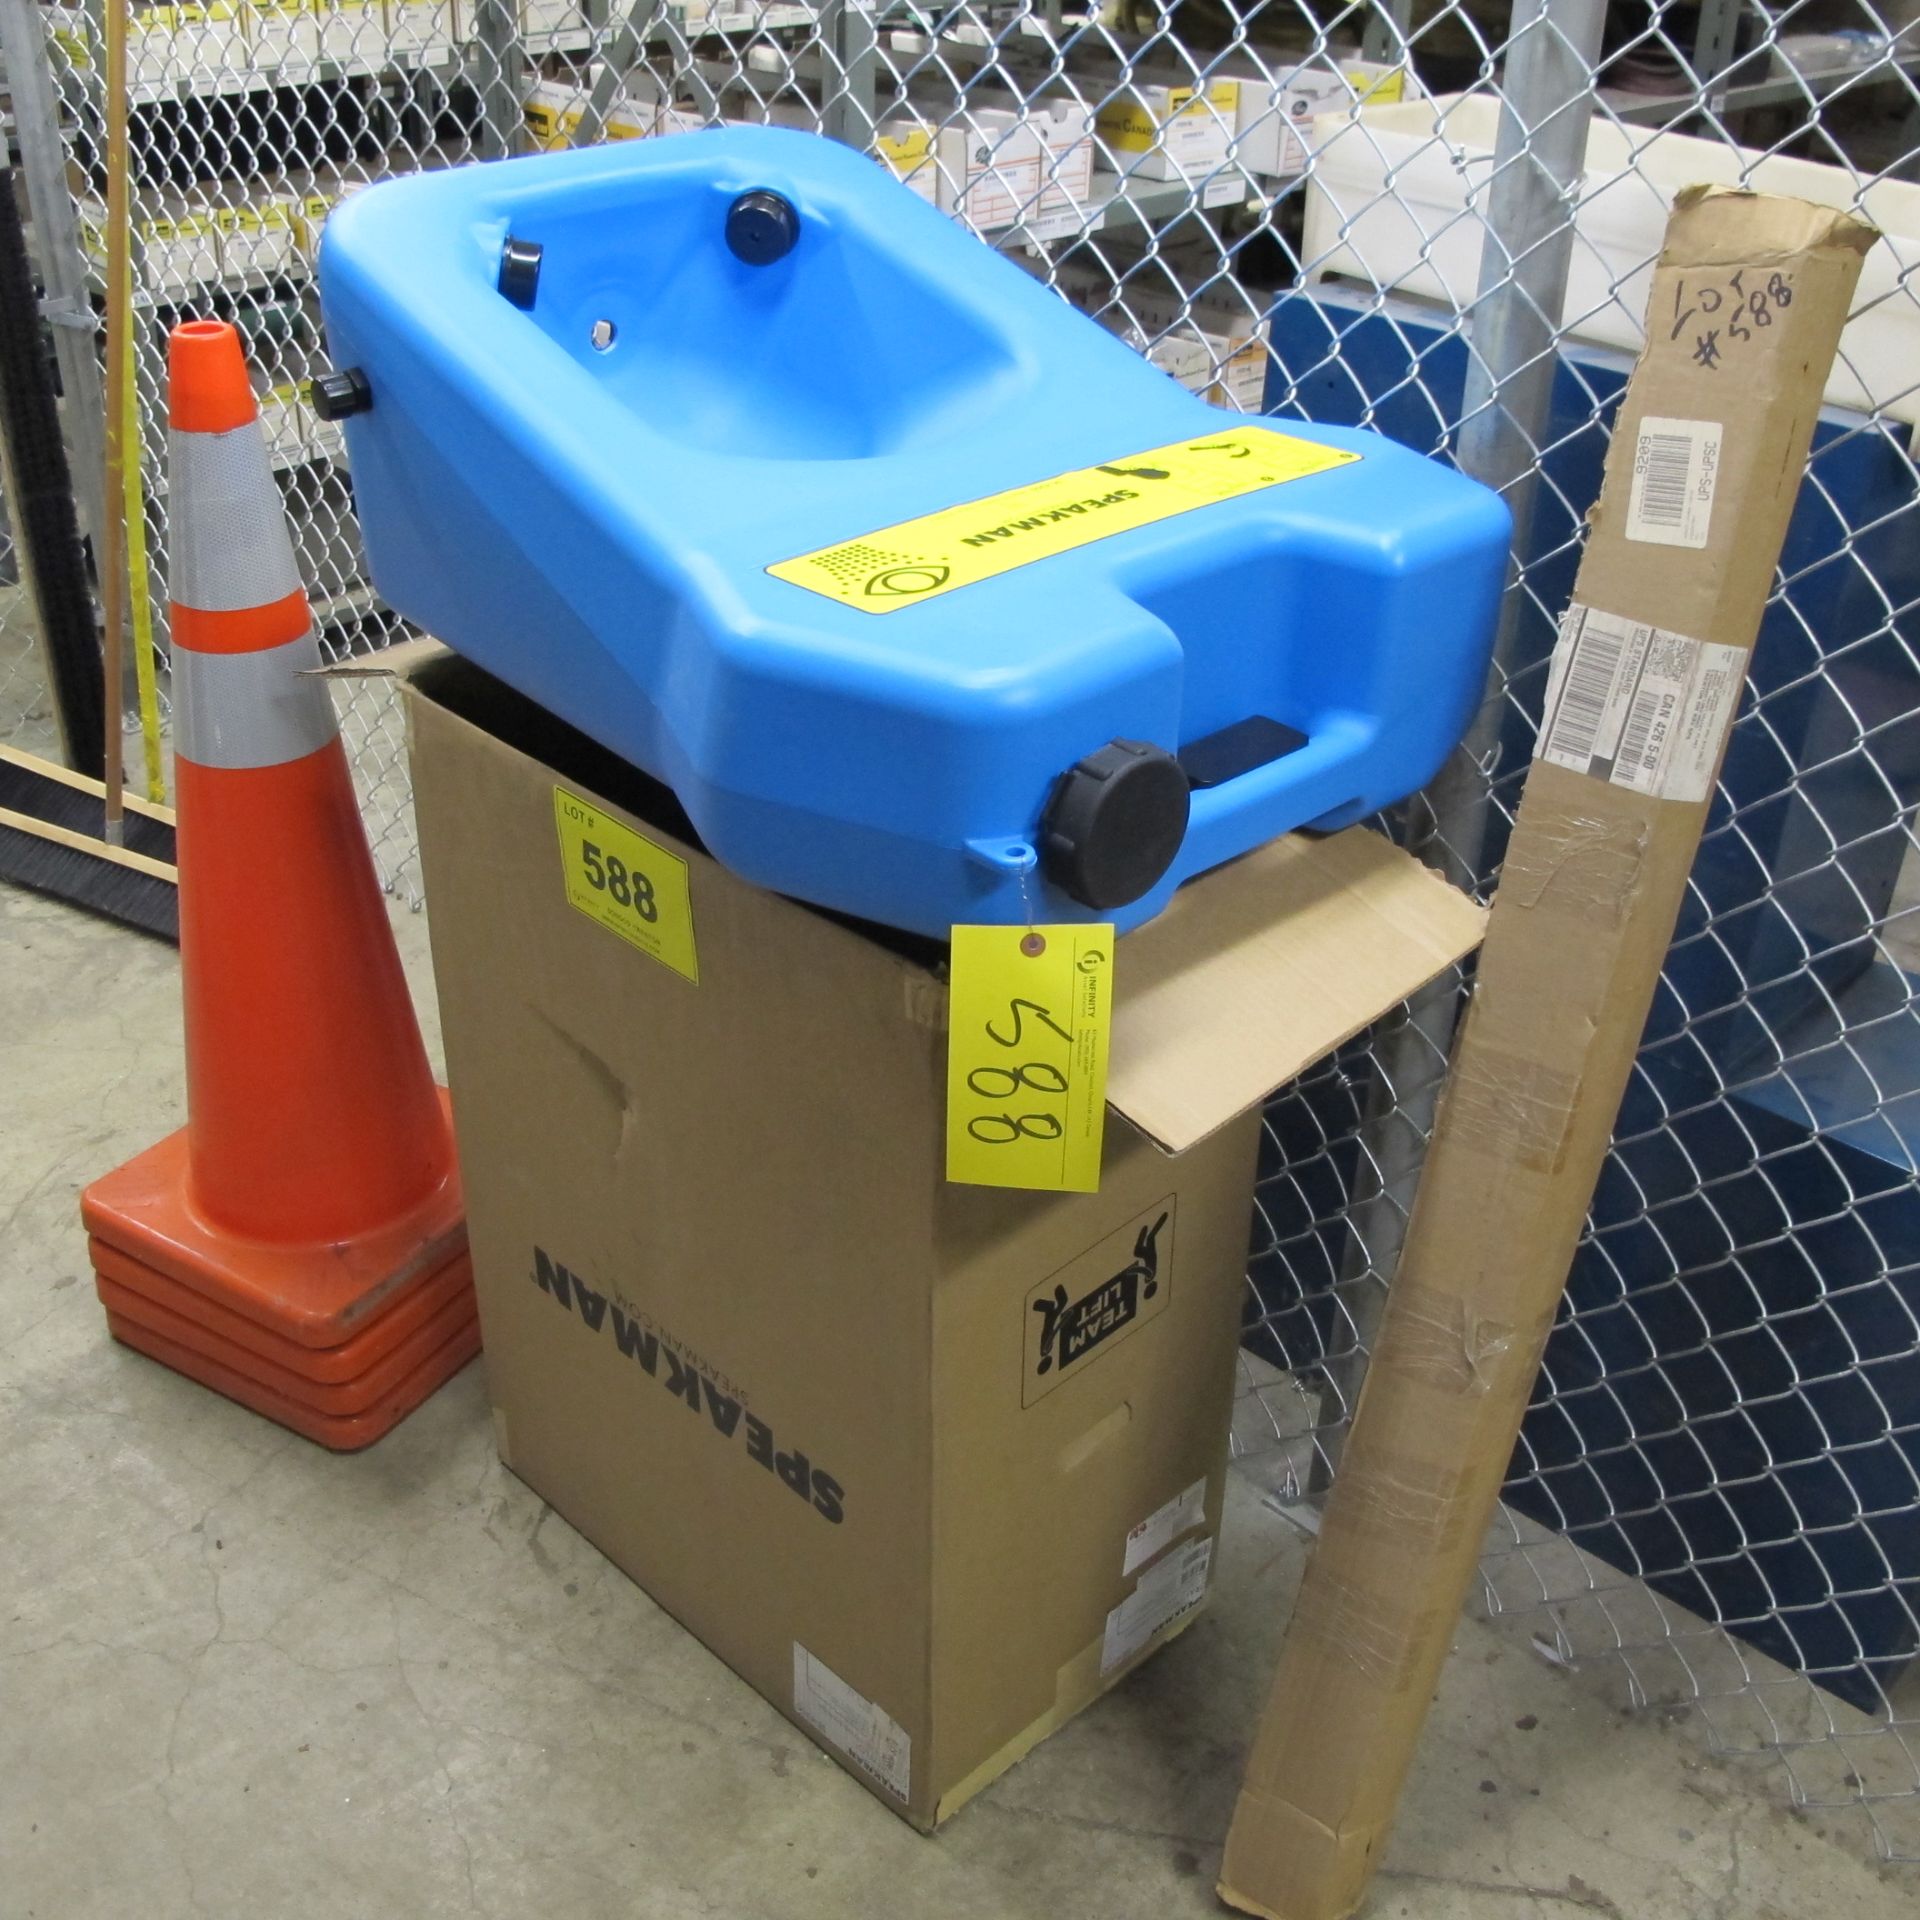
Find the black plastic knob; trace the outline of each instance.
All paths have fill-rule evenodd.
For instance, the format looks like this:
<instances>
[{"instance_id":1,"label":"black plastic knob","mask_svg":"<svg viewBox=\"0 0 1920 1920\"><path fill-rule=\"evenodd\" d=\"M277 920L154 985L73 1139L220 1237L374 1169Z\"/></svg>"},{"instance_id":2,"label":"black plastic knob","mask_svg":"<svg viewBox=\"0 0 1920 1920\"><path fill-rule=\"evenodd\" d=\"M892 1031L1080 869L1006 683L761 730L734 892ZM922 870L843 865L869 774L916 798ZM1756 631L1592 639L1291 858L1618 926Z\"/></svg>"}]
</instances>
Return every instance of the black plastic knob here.
<instances>
[{"instance_id":1,"label":"black plastic knob","mask_svg":"<svg viewBox=\"0 0 1920 1920\"><path fill-rule=\"evenodd\" d=\"M766 266L786 256L797 242L801 225L796 209L782 196L769 190L752 190L737 197L728 210L725 232L727 246L744 264Z\"/></svg>"},{"instance_id":2,"label":"black plastic knob","mask_svg":"<svg viewBox=\"0 0 1920 1920\"><path fill-rule=\"evenodd\" d=\"M328 372L315 376L310 383L309 397L314 413L324 421L338 421L368 410L373 404L372 390L364 372L357 367Z\"/></svg>"},{"instance_id":3,"label":"black plastic knob","mask_svg":"<svg viewBox=\"0 0 1920 1920\"><path fill-rule=\"evenodd\" d=\"M521 310L532 310L536 299L543 252L541 243L521 240L509 236L502 248L497 283L499 293Z\"/></svg>"},{"instance_id":4,"label":"black plastic knob","mask_svg":"<svg viewBox=\"0 0 1920 1920\"><path fill-rule=\"evenodd\" d=\"M1161 749L1139 742L1115 740L1078 763L1058 780L1041 821L1040 862L1047 878L1077 901L1096 910L1117 909L1143 896L1165 875L1185 836L1190 810L1189 782L1177 759Z\"/></svg>"}]
</instances>

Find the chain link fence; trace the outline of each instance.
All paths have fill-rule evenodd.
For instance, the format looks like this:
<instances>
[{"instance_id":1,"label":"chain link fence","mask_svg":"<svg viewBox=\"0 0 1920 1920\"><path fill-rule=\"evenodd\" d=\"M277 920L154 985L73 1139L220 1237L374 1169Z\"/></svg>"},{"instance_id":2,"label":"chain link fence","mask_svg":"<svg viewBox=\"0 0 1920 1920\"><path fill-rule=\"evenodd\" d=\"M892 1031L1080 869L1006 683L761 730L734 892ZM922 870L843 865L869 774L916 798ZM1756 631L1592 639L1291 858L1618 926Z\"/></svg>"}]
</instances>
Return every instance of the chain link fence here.
<instances>
[{"instance_id":1,"label":"chain link fence","mask_svg":"<svg viewBox=\"0 0 1920 1920\"><path fill-rule=\"evenodd\" d=\"M1743 181L1859 209L1884 228L1828 399L1682 926L1484 1562L1485 1601L1556 1663L1604 1663L1633 1703L1698 1717L1718 1750L1774 1756L1798 1805L1850 1813L1883 1858L1920 1856L1920 1058L1911 820L1920 787L1920 486L1911 451L1920 407L1920 11L1915 0L1621 0L1136 0L925 3L896 0L205 0L136 9L132 45L139 434L164 724L167 513L159 400L165 325L180 311L227 315L243 329L325 644L336 656L381 646L403 629L367 587L341 448L302 392L323 351L309 270L328 207L382 175L604 139L660 137L727 120L797 126L851 142L1185 384L1225 407L1376 427L1502 487L1520 528L1486 707L1452 766L1384 825L1462 884L1490 893L1537 724L1556 618L1565 606L1672 191L1694 180ZM1239 1446L1303 1526L1330 1478L1405 1219L1466 978L1455 975L1285 1091L1270 1107L1254 1236ZM99 6L0 0L8 59L43 62L53 111L16 126L54 318L100 284ZM345 719L380 860L397 890L417 884L402 739L378 683L353 682ZM89 329L60 335L77 472L104 407ZM31 640L0 597L0 738L28 726Z\"/></svg>"}]
</instances>

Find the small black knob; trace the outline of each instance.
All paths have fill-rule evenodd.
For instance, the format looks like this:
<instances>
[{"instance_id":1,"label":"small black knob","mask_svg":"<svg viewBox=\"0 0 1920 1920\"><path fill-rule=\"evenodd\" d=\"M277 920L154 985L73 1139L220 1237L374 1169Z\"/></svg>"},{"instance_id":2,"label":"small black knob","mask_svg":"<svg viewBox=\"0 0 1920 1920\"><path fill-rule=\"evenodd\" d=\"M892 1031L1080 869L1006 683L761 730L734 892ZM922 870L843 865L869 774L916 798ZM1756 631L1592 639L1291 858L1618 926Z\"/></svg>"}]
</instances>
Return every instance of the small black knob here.
<instances>
[{"instance_id":1,"label":"small black knob","mask_svg":"<svg viewBox=\"0 0 1920 1920\"><path fill-rule=\"evenodd\" d=\"M516 239L510 236L502 247L497 283L499 293L518 308L530 311L535 305L543 251L541 243Z\"/></svg>"},{"instance_id":2,"label":"small black knob","mask_svg":"<svg viewBox=\"0 0 1920 1920\"><path fill-rule=\"evenodd\" d=\"M1163 877L1181 845L1188 823L1191 796L1186 774L1172 755L1148 744L1117 739L1078 763L1058 780L1041 821L1040 860L1047 878L1079 902L1097 910L1115 909L1142 897Z\"/></svg>"},{"instance_id":3,"label":"small black knob","mask_svg":"<svg viewBox=\"0 0 1920 1920\"><path fill-rule=\"evenodd\" d=\"M310 384L310 402L316 415L324 421L338 421L369 410L373 403L372 389L364 372L357 367L328 372L314 377Z\"/></svg>"},{"instance_id":4,"label":"small black knob","mask_svg":"<svg viewBox=\"0 0 1920 1920\"><path fill-rule=\"evenodd\" d=\"M727 244L736 257L749 265L764 266L783 258L796 245L800 229L799 215L789 201L771 190L753 190L739 196L728 209L725 233Z\"/></svg>"}]
</instances>

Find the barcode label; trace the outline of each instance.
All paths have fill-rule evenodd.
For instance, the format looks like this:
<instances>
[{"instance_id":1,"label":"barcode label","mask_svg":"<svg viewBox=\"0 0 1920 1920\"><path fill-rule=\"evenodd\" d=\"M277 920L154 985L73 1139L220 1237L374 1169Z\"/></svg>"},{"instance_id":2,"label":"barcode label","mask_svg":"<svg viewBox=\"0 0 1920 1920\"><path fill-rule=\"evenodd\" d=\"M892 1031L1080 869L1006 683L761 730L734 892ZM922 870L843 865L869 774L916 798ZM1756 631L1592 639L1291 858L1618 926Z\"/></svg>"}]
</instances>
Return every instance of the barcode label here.
<instances>
[{"instance_id":1,"label":"barcode label","mask_svg":"<svg viewBox=\"0 0 1920 1920\"><path fill-rule=\"evenodd\" d=\"M1643 688L1635 695L1618 758L1623 767L1637 766L1643 761L1647 745L1660 705L1660 697L1655 689Z\"/></svg>"},{"instance_id":2,"label":"barcode label","mask_svg":"<svg viewBox=\"0 0 1920 1920\"><path fill-rule=\"evenodd\" d=\"M1719 423L1648 415L1638 425L1626 530L1628 540L1696 549L1707 545L1723 433Z\"/></svg>"},{"instance_id":3,"label":"barcode label","mask_svg":"<svg viewBox=\"0 0 1920 1920\"><path fill-rule=\"evenodd\" d=\"M1653 797L1696 802L1708 794L1745 673L1743 649L1707 643L1575 604L1564 619L1553 659L1536 757Z\"/></svg>"},{"instance_id":4,"label":"barcode label","mask_svg":"<svg viewBox=\"0 0 1920 1920\"><path fill-rule=\"evenodd\" d=\"M1575 603L1564 618L1553 661L1539 749L1535 754L1576 771L1589 772L1595 760L1610 760L1616 751L1632 694L1653 630L1643 624L1622 620Z\"/></svg>"}]
</instances>

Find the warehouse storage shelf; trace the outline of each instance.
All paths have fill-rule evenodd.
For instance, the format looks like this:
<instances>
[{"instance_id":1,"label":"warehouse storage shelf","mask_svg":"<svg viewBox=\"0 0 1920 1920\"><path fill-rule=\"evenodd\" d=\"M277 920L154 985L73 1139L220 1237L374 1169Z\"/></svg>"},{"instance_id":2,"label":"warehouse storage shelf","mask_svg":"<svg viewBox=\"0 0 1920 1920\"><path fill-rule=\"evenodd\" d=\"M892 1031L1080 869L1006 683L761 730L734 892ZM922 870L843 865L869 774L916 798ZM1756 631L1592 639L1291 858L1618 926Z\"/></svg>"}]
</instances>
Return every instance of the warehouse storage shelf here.
<instances>
[{"instance_id":1,"label":"warehouse storage shelf","mask_svg":"<svg viewBox=\"0 0 1920 1920\"><path fill-rule=\"evenodd\" d=\"M1731 82L1711 88L1703 103L1693 92L1651 95L1626 90L1602 88L1599 96L1614 119L1627 124L1664 127L1681 118L1705 111L1724 113L1811 100L1818 104L1841 92L1878 87L1920 74L1920 50L1904 53L1892 52L1869 67L1847 62L1748 82Z\"/></svg>"},{"instance_id":2,"label":"warehouse storage shelf","mask_svg":"<svg viewBox=\"0 0 1920 1920\"><path fill-rule=\"evenodd\" d=\"M461 78L467 65L456 4L336 5L305 4L232 6L225 0L207 4L153 7L134 13L129 38L129 101L134 108L219 99L399 74L429 74L447 83ZM521 44L534 53L584 51L592 44L593 28L571 0L529 0L522 12ZM79 9L58 8L50 35L77 71L90 69L96 30ZM182 44L200 49L188 62L181 61Z\"/></svg>"}]
</instances>

